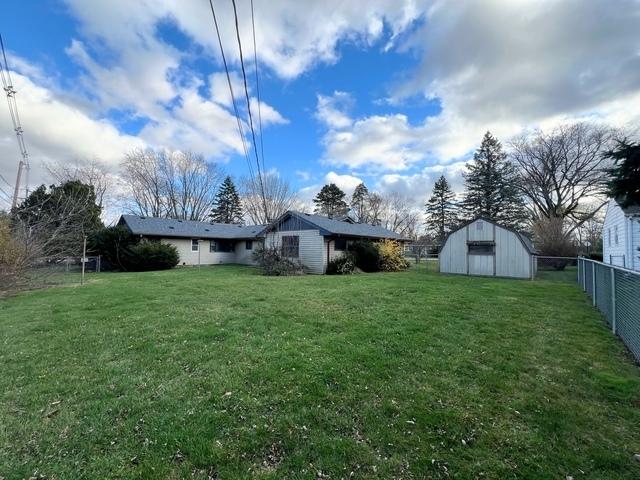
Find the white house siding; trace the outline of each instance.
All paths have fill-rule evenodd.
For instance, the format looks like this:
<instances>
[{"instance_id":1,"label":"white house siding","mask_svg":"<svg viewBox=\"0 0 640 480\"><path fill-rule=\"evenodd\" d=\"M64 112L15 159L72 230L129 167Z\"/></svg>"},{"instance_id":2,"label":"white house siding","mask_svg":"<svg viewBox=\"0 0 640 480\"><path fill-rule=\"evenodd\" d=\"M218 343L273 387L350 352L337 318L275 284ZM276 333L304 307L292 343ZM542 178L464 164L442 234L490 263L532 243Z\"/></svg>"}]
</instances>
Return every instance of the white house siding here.
<instances>
[{"instance_id":1,"label":"white house siding","mask_svg":"<svg viewBox=\"0 0 640 480\"><path fill-rule=\"evenodd\" d=\"M640 219L636 218L635 219L629 218L627 220L629 225L631 244L632 246L631 251L631 255L633 259L632 267L631 268L637 271L640 271Z\"/></svg>"},{"instance_id":2,"label":"white house siding","mask_svg":"<svg viewBox=\"0 0 640 480\"><path fill-rule=\"evenodd\" d=\"M324 269L325 271L329 260L330 262L337 258L343 255L345 253L342 251L335 251L335 243L334 239L332 239L325 237L324 241L323 254L323 261Z\"/></svg>"},{"instance_id":3,"label":"white house siding","mask_svg":"<svg viewBox=\"0 0 640 480\"><path fill-rule=\"evenodd\" d=\"M164 238L160 240L164 243L174 245L178 251L180 258L180 265L208 265L228 263L236 263L236 255L235 251L229 252L210 252L210 240L206 239L201 239L199 243L200 252L191 250L191 239L175 238Z\"/></svg>"},{"instance_id":4,"label":"white house siding","mask_svg":"<svg viewBox=\"0 0 640 480\"><path fill-rule=\"evenodd\" d=\"M324 274L324 258L325 254L324 245L324 237L320 235L319 230L291 230L289 231L283 231L269 232L266 237L265 242L266 247L275 247L280 248L283 236L299 236L299 255L298 259L309 273Z\"/></svg>"},{"instance_id":5,"label":"white house siding","mask_svg":"<svg viewBox=\"0 0 640 480\"><path fill-rule=\"evenodd\" d=\"M236 263L240 264L249 265L255 265L256 263L252 257L253 252L261 245L261 240L252 240L252 249L246 249L246 240L236 242L235 251Z\"/></svg>"},{"instance_id":6,"label":"white house siding","mask_svg":"<svg viewBox=\"0 0 640 480\"><path fill-rule=\"evenodd\" d=\"M610 200L607 206L607 210L603 227L603 262L615 265L631 268L631 264L628 249L629 242L632 241L628 227L629 221L620 207L614 200ZM616 240L616 227L617 229L617 243Z\"/></svg>"}]
</instances>

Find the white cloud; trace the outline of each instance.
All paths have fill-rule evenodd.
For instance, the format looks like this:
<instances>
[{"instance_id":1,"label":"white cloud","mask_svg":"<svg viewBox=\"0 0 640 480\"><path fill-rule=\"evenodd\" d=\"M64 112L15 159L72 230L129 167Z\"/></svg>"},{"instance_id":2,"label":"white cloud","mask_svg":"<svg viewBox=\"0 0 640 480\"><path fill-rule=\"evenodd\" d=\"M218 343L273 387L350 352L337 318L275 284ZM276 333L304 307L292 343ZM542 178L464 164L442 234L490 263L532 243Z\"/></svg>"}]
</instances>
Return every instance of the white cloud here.
<instances>
[{"instance_id":1,"label":"white cloud","mask_svg":"<svg viewBox=\"0 0 640 480\"><path fill-rule=\"evenodd\" d=\"M95 117L52 90L36 84L29 78L15 71L11 71L13 83L17 93L16 97L23 127L25 143L29 152L31 165L30 182L31 187L50 181L43 164L59 161L70 162L79 159L98 159L114 169L122 159L125 152L134 148L144 147L145 143L141 139L123 134L105 118ZM19 156L17 144L8 111L4 108L0 114L0 170L9 182L14 182ZM7 185L2 182L3 189L7 190Z\"/></svg>"},{"instance_id":2,"label":"white cloud","mask_svg":"<svg viewBox=\"0 0 640 480\"><path fill-rule=\"evenodd\" d=\"M350 198L354 190L359 184L363 182L360 178L352 175L346 174L338 174L332 171L331 171L325 175L325 180L326 184L334 183L342 190L344 191L348 198Z\"/></svg>"},{"instance_id":3,"label":"white cloud","mask_svg":"<svg viewBox=\"0 0 640 480\"><path fill-rule=\"evenodd\" d=\"M334 129L339 129L348 127L352 125L353 121L345 111L350 109L353 105L354 101L352 97L348 92L336 91L331 96L327 96L319 94L317 96L317 107L315 117L329 128Z\"/></svg>"}]
</instances>

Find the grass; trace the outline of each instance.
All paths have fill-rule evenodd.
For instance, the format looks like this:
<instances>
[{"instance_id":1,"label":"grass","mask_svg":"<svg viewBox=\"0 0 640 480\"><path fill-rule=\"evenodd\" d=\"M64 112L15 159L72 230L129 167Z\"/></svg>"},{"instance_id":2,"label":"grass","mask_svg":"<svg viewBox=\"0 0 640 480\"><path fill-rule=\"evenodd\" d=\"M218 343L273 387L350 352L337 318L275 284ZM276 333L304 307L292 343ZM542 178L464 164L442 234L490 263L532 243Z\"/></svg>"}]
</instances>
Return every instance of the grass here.
<instances>
[{"instance_id":1,"label":"grass","mask_svg":"<svg viewBox=\"0 0 640 480\"><path fill-rule=\"evenodd\" d=\"M101 478L463 478L640 478L640 463L632 457L640 451L640 372L622 346L606 329L603 320L573 283L559 281L525 281L440 275L417 269L405 273L328 277L317 276L266 278L245 267L223 266L147 273L94 274L86 287L63 287L24 293L0 303L0 477L11 479L42 475L52 479Z\"/></svg>"}]
</instances>

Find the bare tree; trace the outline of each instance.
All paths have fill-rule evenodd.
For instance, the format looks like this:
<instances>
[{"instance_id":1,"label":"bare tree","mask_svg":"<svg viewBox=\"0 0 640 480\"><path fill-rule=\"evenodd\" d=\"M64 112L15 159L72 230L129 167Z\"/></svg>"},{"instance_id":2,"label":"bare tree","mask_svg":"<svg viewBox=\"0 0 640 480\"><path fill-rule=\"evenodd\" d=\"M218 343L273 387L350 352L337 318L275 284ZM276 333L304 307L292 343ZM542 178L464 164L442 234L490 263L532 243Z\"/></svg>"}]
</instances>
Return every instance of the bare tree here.
<instances>
[{"instance_id":1,"label":"bare tree","mask_svg":"<svg viewBox=\"0 0 640 480\"><path fill-rule=\"evenodd\" d=\"M610 149L617 132L610 128L589 123L578 123L560 126L548 132L537 131L532 137L523 136L511 142L511 159L520 169L519 187L530 202L530 208L534 218L567 218L573 224L568 226L565 233L569 235L583 223L589 219L605 205L605 199L608 161L603 157L603 153Z\"/></svg>"},{"instance_id":2,"label":"bare tree","mask_svg":"<svg viewBox=\"0 0 640 480\"><path fill-rule=\"evenodd\" d=\"M262 196L262 187L258 179L245 177L240 180L240 187L242 200L245 212L251 222L255 224L269 224L287 211L301 208L301 203L298 198L296 193L291 188L287 180L281 177L276 172L270 172L263 175L264 200Z\"/></svg>"},{"instance_id":3,"label":"bare tree","mask_svg":"<svg viewBox=\"0 0 640 480\"><path fill-rule=\"evenodd\" d=\"M114 184L114 175L110 173L106 166L98 160L94 158L89 160L76 160L70 163L56 162L46 164L45 166L48 172L55 181L54 183L63 184L69 181L77 180L93 187L96 197L96 203L101 209L105 209L105 203L111 203L110 197L111 197L110 187Z\"/></svg>"},{"instance_id":4,"label":"bare tree","mask_svg":"<svg viewBox=\"0 0 640 480\"><path fill-rule=\"evenodd\" d=\"M375 224L376 224L405 236L415 238L421 223L421 212L416 209L409 197L396 192L394 192L384 195L376 193L369 195L368 210Z\"/></svg>"},{"instance_id":5,"label":"bare tree","mask_svg":"<svg viewBox=\"0 0 640 480\"><path fill-rule=\"evenodd\" d=\"M167 150L136 150L127 154L123 164L123 178L127 186L132 204L131 210L137 214L147 216L176 218L190 220L205 220L213 203L222 175L216 165L206 162L202 156L193 153Z\"/></svg>"}]
</instances>

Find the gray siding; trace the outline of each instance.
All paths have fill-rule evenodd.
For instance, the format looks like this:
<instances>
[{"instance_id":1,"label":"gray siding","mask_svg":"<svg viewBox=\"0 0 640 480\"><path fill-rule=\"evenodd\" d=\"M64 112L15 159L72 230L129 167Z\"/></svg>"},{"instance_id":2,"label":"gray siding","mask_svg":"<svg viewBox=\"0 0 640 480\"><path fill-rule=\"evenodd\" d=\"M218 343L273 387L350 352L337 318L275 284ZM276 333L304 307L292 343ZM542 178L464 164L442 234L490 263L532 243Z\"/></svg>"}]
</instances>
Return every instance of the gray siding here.
<instances>
[{"instance_id":1,"label":"gray siding","mask_svg":"<svg viewBox=\"0 0 640 480\"><path fill-rule=\"evenodd\" d=\"M309 273L323 274L325 270L324 251L324 238L320 235L319 230L292 230L283 232L279 231L266 233L265 247L275 247L280 248L282 243L281 238L284 236L294 235L299 237L299 255L298 259Z\"/></svg>"},{"instance_id":2,"label":"gray siding","mask_svg":"<svg viewBox=\"0 0 640 480\"><path fill-rule=\"evenodd\" d=\"M519 278L531 278L534 258L525 247L517 234L511 231L481 220L476 221L452 233L448 238L439 255L440 271L444 273L497 276ZM495 241L495 255L469 255L467 241Z\"/></svg>"},{"instance_id":3,"label":"gray siding","mask_svg":"<svg viewBox=\"0 0 640 480\"><path fill-rule=\"evenodd\" d=\"M635 270L640 271L640 223L640 219L635 218L625 215L623 211L620 207L614 200L610 200L608 205L603 228L603 262Z\"/></svg>"}]
</instances>

